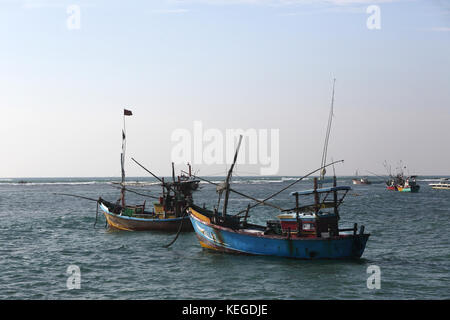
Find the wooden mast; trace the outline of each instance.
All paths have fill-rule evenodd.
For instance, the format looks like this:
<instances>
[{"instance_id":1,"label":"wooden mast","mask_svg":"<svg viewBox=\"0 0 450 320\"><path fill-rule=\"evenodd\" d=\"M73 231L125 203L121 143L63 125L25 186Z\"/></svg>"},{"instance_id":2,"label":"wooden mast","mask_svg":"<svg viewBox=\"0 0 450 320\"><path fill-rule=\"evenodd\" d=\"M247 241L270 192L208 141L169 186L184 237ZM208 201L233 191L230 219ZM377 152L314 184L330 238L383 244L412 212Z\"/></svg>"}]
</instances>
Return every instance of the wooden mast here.
<instances>
[{"instance_id":1,"label":"wooden mast","mask_svg":"<svg viewBox=\"0 0 450 320\"><path fill-rule=\"evenodd\" d=\"M125 116L125 112L124 110L123 119L122 142L121 164L121 199L122 207L125 207L125 172L124 168L125 164L125 159L126 143L126 139Z\"/></svg>"},{"instance_id":2,"label":"wooden mast","mask_svg":"<svg viewBox=\"0 0 450 320\"><path fill-rule=\"evenodd\" d=\"M123 116L123 122L122 139L122 143L121 164L121 187L122 185L121 192L121 197L122 207L125 207L125 171L124 169L125 165L125 161L126 141L126 136L125 117L127 116L131 116L132 114L131 110L124 109Z\"/></svg>"},{"instance_id":3,"label":"wooden mast","mask_svg":"<svg viewBox=\"0 0 450 320\"><path fill-rule=\"evenodd\" d=\"M233 162L228 173L225 183L225 196L222 215L224 218L226 215L227 208L230 190L230 181L233 169L235 165L237 158L242 139L242 137L244 136L240 135L238 144L236 150Z\"/></svg>"}]
</instances>

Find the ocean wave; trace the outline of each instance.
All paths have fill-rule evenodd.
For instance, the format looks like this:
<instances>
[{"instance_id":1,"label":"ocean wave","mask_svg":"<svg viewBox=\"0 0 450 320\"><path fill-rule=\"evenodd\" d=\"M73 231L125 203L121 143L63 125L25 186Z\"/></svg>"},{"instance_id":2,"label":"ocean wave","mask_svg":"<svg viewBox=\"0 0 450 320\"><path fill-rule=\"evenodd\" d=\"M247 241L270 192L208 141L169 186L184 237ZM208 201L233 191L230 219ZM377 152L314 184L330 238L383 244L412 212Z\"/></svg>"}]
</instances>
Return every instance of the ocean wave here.
<instances>
[{"instance_id":1,"label":"ocean wave","mask_svg":"<svg viewBox=\"0 0 450 320\"><path fill-rule=\"evenodd\" d=\"M157 185L161 185L161 182L158 181L154 182L142 182L138 181L134 182L130 181L128 182L124 182L125 186L148 186ZM119 185L122 183L119 181L111 181L106 183L111 184Z\"/></svg>"},{"instance_id":2,"label":"ocean wave","mask_svg":"<svg viewBox=\"0 0 450 320\"><path fill-rule=\"evenodd\" d=\"M257 178L245 179L241 178L233 179L232 183L235 184L264 184L277 183L281 183L293 181L297 181L301 177L283 177L279 178L267 177L260 177L262 178ZM224 179L222 180L216 180L210 181L213 183L219 184L224 182L226 180ZM301 180L303 181L307 181L312 179L311 178L305 178ZM209 182L204 181L200 181L201 184L208 184Z\"/></svg>"},{"instance_id":3,"label":"ocean wave","mask_svg":"<svg viewBox=\"0 0 450 320\"><path fill-rule=\"evenodd\" d=\"M10 185L21 186L25 185L27 186L46 185L84 185L101 184L105 184L108 182L99 182L95 181L83 182L25 182L1 182L0 180L0 185Z\"/></svg>"}]
</instances>

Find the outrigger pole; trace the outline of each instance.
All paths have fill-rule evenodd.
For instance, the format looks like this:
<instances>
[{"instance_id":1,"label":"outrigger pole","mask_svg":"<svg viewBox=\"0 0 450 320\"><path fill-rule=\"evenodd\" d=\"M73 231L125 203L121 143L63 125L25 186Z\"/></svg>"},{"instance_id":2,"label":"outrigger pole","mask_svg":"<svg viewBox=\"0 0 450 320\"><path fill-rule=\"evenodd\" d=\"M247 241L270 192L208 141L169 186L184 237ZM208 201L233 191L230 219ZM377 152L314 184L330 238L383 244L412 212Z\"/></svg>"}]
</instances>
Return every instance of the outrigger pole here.
<instances>
[{"instance_id":1,"label":"outrigger pole","mask_svg":"<svg viewBox=\"0 0 450 320\"><path fill-rule=\"evenodd\" d=\"M151 174L152 176L162 183L163 187L167 188L168 190L172 190L171 189L170 185L166 184L163 179L160 178L154 174L137 161L133 158L130 158L143 169L147 172Z\"/></svg>"},{"instance_id":2,"label":"outrigger pole","mask_svg":"<svg viewBox=\"0 0 450 320\"><path fill-rule=\"evenodd\" d=\"M381 176L368 170L366 170L367 172L381 178L385 181L386 181L385 176Z\"/></svg>"},{"instance_id":3,"label":"outrigger pole","mask_svg":"<svg viewBox=\"0 0 450 320\"><path fill-rule=\"evenodd\" d=\"M97 202L100 200L96 199L95 199L87 197L86 197L72 194L60 193L52 193L56 195L61 195L74 197L83 199L92 201Z\"/></svg>"},{"instance_id":4,"label":"outrigger pole","mask_svg":"<svg viewBox=\"0 0 450 320\"><path fill-rule=\"evenodd\" d=\"M325 165L317 169L298 179L279 191L271 195L265 199L255 204L251 205L248 209L244 210L241 211L236 214L237 215L244 213L248 210L259 205L263 203L266 204L265 202L291 187L305 178L320 170L322 170L329 166L333 165L340 162L344 162L344 160L339 160Z\"/></svg>"},{"instance_id":5,"label":"outrigger pole","mask_svg":"<svg viewBox=\"0 0 450 320\"><path fill-rule=\"evenodd\" d=\"M285 210L284 209L278 206L274 205L270 203L266 203L258 199L233 189L234 188L229 188L230 191L249 199L253 200L254 201L259 202L263 205L271 206L272 207L277 209L281 211ZM218 187L222 187L222 185L213 182L204 178L199 177L193 174L192 177L206 182L210 184L214 185ZM188 173L186 172L182 170L183 173Z\"/></svg>"}]
</instances>

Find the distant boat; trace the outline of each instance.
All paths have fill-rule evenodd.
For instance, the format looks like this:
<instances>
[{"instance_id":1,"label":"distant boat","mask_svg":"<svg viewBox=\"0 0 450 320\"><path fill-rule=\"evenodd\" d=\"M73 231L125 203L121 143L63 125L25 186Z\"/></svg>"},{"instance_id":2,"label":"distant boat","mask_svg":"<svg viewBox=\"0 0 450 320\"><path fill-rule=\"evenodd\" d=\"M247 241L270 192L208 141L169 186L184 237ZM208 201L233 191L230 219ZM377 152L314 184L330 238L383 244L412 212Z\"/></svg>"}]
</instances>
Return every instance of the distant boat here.
<instances>
[{"instance_id":1,"label":"distant boat","mask_svg":"<svg viewBox=\"0 0 450 320\"><path fill-rule=\"evenodd\" d=\"M405 176L403 169L407 167L403 165L401 160L397 169L398 173L394 176L391 172L391 167L385 162L384 166L388 170L389 178L386 182L386 188L389 190L403 192L411 192L415 193L419 191L420 187L416 181L417 175Z\"/></svg>"},{"instance_id":2,"label":"distant boat","mask_svg":"<svg viewBox=\"0 0 450 320\"><path fill-rule=\"evenodd\" d=\"M356 171L355 176L356 176L353 180L352 178L352 183L356 185L368 185L372 183L367 179L369 178L359 178L358 175L358 171Z\"/></svg>"},{"instance_id":3,"label":"distant boat","mask_svg":"<svg viewBox=\"0 0 450 320\"><path fill-rule=\"evenodd\" d=\"M434 189L450 190L450 185L449 178L441 178L440 182L438 183L430 183L429 186L431 186L433 190Z\"/></svg>"},{"instance_id":4,"label":"distant boat","mask_svg":"<svg viewBox=\"0 0 450 320\"><path fill-rule=\"evenodd\" d=\"M388 191L389 190L403 192L418 192L420 189L420 185L417 184L416 177L418 176L414 176L404 177L402 173L397 175L398 176L392 177L386 182Z\"/></svg>"},{"instance_id":5,"label":"distant boat","mask_svg":"<svg viewBox=\"0 0 450 320\"><path fill-rule=\"evenodd\" d=\"M183 182L190 184L191 189L194 191L196 191L197 190L199 186L200 180L197 180L193 178L191 165L192 164L188 163L188 169L189 167L188 175L182 174L180 176L180 180Z\"/></svg>"}]
</instances>

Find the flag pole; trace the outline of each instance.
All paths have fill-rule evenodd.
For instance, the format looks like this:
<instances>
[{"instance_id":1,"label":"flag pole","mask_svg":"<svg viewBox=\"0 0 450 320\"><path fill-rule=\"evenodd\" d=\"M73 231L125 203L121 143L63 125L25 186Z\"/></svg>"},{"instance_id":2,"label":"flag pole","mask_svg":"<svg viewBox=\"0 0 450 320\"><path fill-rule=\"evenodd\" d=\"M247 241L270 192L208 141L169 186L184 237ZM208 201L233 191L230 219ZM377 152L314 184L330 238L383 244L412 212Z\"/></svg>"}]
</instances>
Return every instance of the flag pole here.
<instances>
[{"instance_id":1,"label":"flag pole","mask_svg":"<svg viewBox=\"0 0 450 320\"><path fill-rule=\"evenodd\" d=\"M122 179L122 184L121 182L122 187L121 194L122 206L125 207L125 195L124 197L125 189L125 168L124 170L125 165L125 161L126 143L126 128L125 117L127 116L131 116L132 114L131 110L124 109L123 114L123 121L122 142L122 148L121 161L121 165L122 173L121 171Z\"/></svg>"},{"instance_id":2,"label":"flag pole","mask_svg":"<svg viewBox=\"0 0 450 320\"><path fill-rule=\"evenodd\" d=\"M121 189L121 195L122 207L125 207L125 172L124 168L125 162L126 139L126 135L125 118L125 112L124 110L123 117L123 121L122 148L121 167L121 177L122 175L121 184L122 188Z\"/></svg>"}]
</instances>

